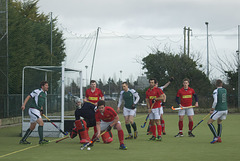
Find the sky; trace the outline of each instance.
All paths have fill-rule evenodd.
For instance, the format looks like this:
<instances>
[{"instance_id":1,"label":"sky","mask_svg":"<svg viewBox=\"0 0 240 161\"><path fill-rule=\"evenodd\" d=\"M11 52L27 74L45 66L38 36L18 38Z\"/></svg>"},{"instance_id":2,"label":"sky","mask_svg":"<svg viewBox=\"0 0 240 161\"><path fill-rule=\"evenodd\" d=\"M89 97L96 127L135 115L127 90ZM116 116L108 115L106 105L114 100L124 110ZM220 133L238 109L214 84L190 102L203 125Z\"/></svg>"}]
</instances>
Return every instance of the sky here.
<instances>
[{"instance_id":1,"label":"sky","mask_svg":"<svg viewBox=\"0 0 240 161\"><path fill-rule=\"evenodd\" d=\"M90 77L96 80L102 79L105 83L109 77L123 80L130 79L132 82L136 80L138 76L144 75L144 71L141 64L141 59L157 48L161 51L170 51L176 54L183 52L183 46L184 42L183 31L184 26L189 27L192 31L190 34L190 55L195 58L200 58L198 62L204 66L200 69L206 71L207 47L207 27L205 22L208 22L209 44L210 79L221 77L222 73L219 70L219 65L218 56L229 63L226 64L233 64L235 60L234 55L238 49L238 25L240 25L240 9L239 11L240 1L236 0L144 0L47 0L39 0L39 10L45 14L52 12L53 18L57 18L57 26L64 34L66 46L66 67L83 70L83 79L89 81ZM93 70L92 65L97 29L100 26L97 42Z\"/></svg>"}]
</instances>

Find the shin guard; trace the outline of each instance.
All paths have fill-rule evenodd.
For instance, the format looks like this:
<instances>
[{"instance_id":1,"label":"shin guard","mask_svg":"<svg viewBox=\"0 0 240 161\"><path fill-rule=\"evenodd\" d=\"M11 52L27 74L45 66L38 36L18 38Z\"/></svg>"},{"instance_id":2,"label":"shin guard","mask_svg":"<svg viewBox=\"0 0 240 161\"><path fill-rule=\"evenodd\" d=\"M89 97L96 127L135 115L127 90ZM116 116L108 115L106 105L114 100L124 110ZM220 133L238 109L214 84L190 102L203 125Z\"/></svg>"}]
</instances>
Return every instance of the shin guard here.
<instances>
[{"instance_id":1,"label":"shin guard","mask_svg":"<svg viewBox=\"0 0 240 161\"><path fill-rule=\"evenodd\" d=\"M113 136L111 131L107 132L106 132L101 136L104 143L111 143L113 140Z\"/></svg>"},{"instance_id":2,"label":"shin guard","mask_svg":"<svg viewBox=\"0 0 240 161\"><path fill-rule=\"evenodd\" d=\"M88 142L90 141L90 137L89 137L87 129L87 125L85 121L81 119L80 120L76 120L75 122L76 130L79 135L80 143L84 143L83 144Z\"/></svg>"}]
</instances>

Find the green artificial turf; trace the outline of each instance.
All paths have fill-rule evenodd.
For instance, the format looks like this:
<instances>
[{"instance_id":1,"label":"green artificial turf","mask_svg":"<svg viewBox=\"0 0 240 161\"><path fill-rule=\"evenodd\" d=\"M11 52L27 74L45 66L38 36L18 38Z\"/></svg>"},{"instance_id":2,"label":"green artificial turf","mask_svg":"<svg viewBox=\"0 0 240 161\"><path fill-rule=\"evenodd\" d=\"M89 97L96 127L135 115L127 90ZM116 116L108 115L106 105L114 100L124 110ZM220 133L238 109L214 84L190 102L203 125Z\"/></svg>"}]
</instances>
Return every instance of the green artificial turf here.
<instances>
[{"instance_id":1,"label":"green artificial turf","mask_svg":"<svg viewBox=\"0 0 240 161\"><path fill-rule=\"evenodd\" d=\"M177 138L173 137L178 133L178 118L177 114L164 114L164 118L166 126L166 131L167 135L164 135L162 141L147 141L151 136L146 135L147 124L145 128L140 127L144 122L146 114L138 114L135 119L138 129L138 133L139 135L137 139L125 140L125 143L129 150L119 150L119 144L116 130L112 130L114 140L111 144L95 143L90 151L85 150L81 150L78 136L73 139L67 139L57 143L54 142L60 138L46 138L53 141L45 145L38 145L38 138L31 137L27 140L33 143L30 145L19 145L21 126L8 127L0 129L0 160L9 161L87 161L136 161L199 161L218 161L227 160L232 161L239 160L240 156L240 141L239 137L240 131L240 114L229 114L223 124L222 139L222 143L209 144L213 138L212 134L207 125L207 118L192 132L197 136L193 138L187 136L188 126L188 121L186 115L184 119L184 128L183 126L184 137ZM196 125L206 114L194 115L194 125ZM122 115L119 115L120 119L125 136L127 136L127 133ZM89 132L91 137L93 133L92 127ZM214 124L217 130L216 122Z\"/></svg>"}]
</instances>

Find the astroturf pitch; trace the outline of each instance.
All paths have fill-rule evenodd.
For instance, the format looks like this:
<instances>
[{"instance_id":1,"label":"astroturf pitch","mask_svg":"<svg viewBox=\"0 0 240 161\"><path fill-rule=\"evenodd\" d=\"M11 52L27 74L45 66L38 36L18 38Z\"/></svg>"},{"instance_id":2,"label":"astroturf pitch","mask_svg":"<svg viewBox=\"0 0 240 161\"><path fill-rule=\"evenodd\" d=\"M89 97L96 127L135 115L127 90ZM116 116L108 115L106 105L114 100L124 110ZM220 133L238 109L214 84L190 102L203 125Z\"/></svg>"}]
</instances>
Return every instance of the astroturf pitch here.
<instances>
[{"instance_id":1,"label":"astroturf pitch","mask_svg":"<svg viewBox=\"0 0 240 161\"><path fill-rule=\"evenodd\" d=\"M178 118L177 114L164 114L164 118L166 125L166 131L167 135L164 135L161 142L147 140L151 137L146 134L147 125L144 129L140 127L144 122L146 114L137 114L135 121L137 125L139 134L137 139L125 140L125 143L129 150L119 150L119 144L116 130L112 130L114 140L111 144L95 143L90 151L84 150L80 150L80 145L78 136L73 139L67 139L57 143L54 142L60 138L46 138L53 141L45 145L38 145L38 138L31 137L27 140L33 143L30 145L19 145L21 126L8 127L0 129L0 160L9 161L82 161L131 161L129 160L136 161L174 161L221 161L225 160L234 161L240 160L240 125L239 127L240 119L240 114L229 114L223 124L222 139L222 143L210 144L213 137L207 125L207 119L198 126L193 132L197 136L193 138L187 136L188 124L187 118L185 115L183 133L184 131L184 137L178 138L173 137L178 133ZM206 114L194 115L194 125L198 123ZM119 115L125 136L127 136L126 130L122 115ZM94 131L90 128L90 137ZM216 123L214 123L215 127L217 128Z\"/></svg>"}]
</instances>

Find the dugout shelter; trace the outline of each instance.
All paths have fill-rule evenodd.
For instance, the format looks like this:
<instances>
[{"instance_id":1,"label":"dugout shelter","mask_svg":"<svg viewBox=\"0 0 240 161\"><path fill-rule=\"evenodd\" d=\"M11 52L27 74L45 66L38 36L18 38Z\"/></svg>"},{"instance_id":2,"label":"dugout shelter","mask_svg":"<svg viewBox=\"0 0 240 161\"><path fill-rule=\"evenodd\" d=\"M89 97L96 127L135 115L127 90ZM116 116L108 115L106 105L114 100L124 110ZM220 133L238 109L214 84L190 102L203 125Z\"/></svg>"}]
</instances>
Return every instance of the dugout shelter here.
<instances>
[{"instance_id":1,"label":"dugout shelter","mask_svg":"<svg viewBox=\"0 0 240 161\"><path fill-rule=\"evenodd\" d=\"M82 79L82 72L83 71L64 67L64 63L62 63L62 66L24 66L22 73L22 104L25 98L35 89L40 88L39 85L42 80L46 80L49 84L49 88L46 101L45 100L44 114L60 128L65 131L64 125L68 121L70 121L66 119L69 118L67 111L71 115L75 114L70 112L75 110L75 105L71 97L68 93L72 93L76 95L83 100ZM44 123L44 137L61 137L64 135L42 116ZM22 136L24 135L30 124L30 119L28 114L28 110L30 103L31 98L28 102L24 111L22 111ZM38 137L38 131L37 133L38 124L35 129L30 136L34 137Z\"/></svg>"}]
</instances>

